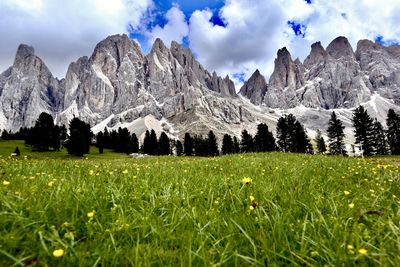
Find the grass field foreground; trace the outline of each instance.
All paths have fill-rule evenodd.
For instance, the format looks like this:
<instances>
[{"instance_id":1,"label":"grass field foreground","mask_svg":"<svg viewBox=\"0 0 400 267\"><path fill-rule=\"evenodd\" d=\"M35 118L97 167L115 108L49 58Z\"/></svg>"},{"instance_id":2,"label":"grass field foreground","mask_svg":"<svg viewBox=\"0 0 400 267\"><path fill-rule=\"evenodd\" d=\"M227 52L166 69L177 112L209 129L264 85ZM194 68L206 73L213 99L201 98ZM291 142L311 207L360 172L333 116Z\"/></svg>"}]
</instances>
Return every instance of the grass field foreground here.
<instances>
[{"instance_id":1,"label":"grass field foreground","mask_svg":"<svg viewBox=\"0 0 400 267\"><path fill-rule=\"evenodd\" d=\"M140 159L121 158L53 159L24 157L12 158L4 155L0 157L0 266L36 265L41 266L117 266L130 265L143 266L256 265L282 266L293 265L312 266L333 265L337 266L372 265L400 266L400 199L399 170L396 159L354 159L350 158L271 153L236 155L213 158L167 157L155 157Z\"/></svg>"}]
</instances>

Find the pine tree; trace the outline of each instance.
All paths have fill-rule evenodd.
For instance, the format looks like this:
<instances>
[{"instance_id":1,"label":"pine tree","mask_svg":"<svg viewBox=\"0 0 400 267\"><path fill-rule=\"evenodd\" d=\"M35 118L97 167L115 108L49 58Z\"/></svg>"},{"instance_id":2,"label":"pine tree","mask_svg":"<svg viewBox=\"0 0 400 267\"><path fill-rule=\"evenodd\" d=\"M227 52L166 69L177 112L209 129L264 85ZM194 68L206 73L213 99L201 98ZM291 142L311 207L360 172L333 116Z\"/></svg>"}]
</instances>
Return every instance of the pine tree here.
<instances>
[{"instance_id":1,"label":"pine tree","mask_svg":"<svg viewBox=\"0 0 400 267\"><path fill-rule=\"evenodd\" d=\"M167 135L163 132L162 132L160 136L158 144L159 144L158 154L161 155L169 155L170 153L170 141Z\"/></svg>"},{"instance_id":2,"label":"pine tree","mask_svg":"<svg viewBox=\"0 0 400 267\"><path fill-rule=\"evenodd\" d=\"M90 125L84 122L77 118L73 118L69 123L69 127L70 133L74 130L81 132L82 140L80 136L78 139L76 134L74 141L75 142L80 140L83 142L79 145L81 145L81 149L80 147L79 150L83 150L83 154L88 154L90 150L90 146L93 134L90 129ZM69 139L66 144L70 146L69 151L76 149L78 148L72 147L71 148L71 143ZM72 144L76 145L76 142ZM74 154L76 153L71 153Z\"/></svg>"},{"instance_id":3,"label":"pine tree","mask_svg":"<svg viewBox=\"0 0 400 267\"><path fill-rule=\"evenodd\" d=\"M240 150L243 153L248 153L253 151L253 137L249 134L247 130L243 130L242 133L241 137Z\"/></svg>"},{"instance_id":4,"label":"pine tree","mask_svg":"<svg viewBox=\"0 0 400 267\"><path fill-rule=\"evenodd\" d=\"M150 155L157 155L158 153L158 141L157 136L154 130L152 129L150 133L150 137L151 151Z\"/></svg>"},{"instance_id":5,"label":"pine tree","mask_svg":"<svg viewBox=\"0 0 400 267\"><path fill-rule=\"evenodd\" d=\"M189 133L185 133L184 142L184 154L187 156L191 156L193 155L194 143L192 138Z\"/></svg>"},{"instance_id":6,"label":"pine tree","mask_svg":"<svg viewBox=\"0 0 400 267\"><path fill-rule=\"evenodd\" d=\"M299 153L307 153L312 154L313 152L312 146L303 125L299 122L300 121L295 120L294 125L289 127L293 127L293 131L292 132L293 136L290 137L291 143L290 151L292 152Z\"/></svg>"},{"instance_id":7,"label":"pine tree","mask_svg":"<svg viewBox=\"0 0 400 267\"><path fill-rule=\"evenodd\" d=\"M275 139L273 135L269 130L267 125L263 123L262 123L257 126L257 132L254 139L254 145L255 151L260 152L274 151L276 148Z\"/></svg>"},{"instance_id":8,"label":"pine tree","mask_svg":"<svg viewBox=\"0 0 400 267\"><path fill-rule=\"evenodd\" d=\"M100 154L103 154L104 146L104 136L103 132L100 131L96 136L96 144Z\"/></svg>"},{"instance_id":9,"label":"pine tree","mask_svg":"<svg viewBox=\"0 0 400 267\"><path fill-rule=\"evenodd\" d=\"M139 151L139 142L137 137L135 133L132 133L130 137L130 142L132 146L131 149L131 153L138 153Z\"/></svg>"},{"instance_id":10,"label":"pine tree","mask_svg":"<svg viewBox=\"0 0 400 267\"><path fill-rule=\"evenodd\" d=\"M392 155L400 155L400 119L399 115L395 113L393 109L389 109L386 122L387 126L387 132L386 130L387 135L387 139L389 146L390 151Z\"/></svg>"},{"instance_id":11,"label":"pine tree","mask_svg":"<svg viewBox=\"0 0 400 267\"><path fill-rule=\"evenodd\" d=\"M83 154L87 153L86 143L87 141L84 136L82 132L75 128L70 129L70 135L67 142L66 146L67 148L68 154L76 156L83 156Z\"/></svg>"},{"instance_id":12,"label":"pine tree","mask_svg":"<svg viewBox=\"0 0 400 267\"><path fill-rule=\"evenodd\" d=\"M277 142L279 147L281 151L286 152L290 151L289 150L290 144L289 145L290 140L289 135L289 131L287 121L287 117L285 116L286 117L281 117L278 119L277 126L277 137L278 141Z\"/></svg>"},{"instance_id":13,"label":"pine tree","mask_svg":"<svg viewBox=\"0 0 400 267\"><path fill-rule=\"evenodd\" d=\"M208 146L208 155L211 156L217 156L219 155L219 151L216 137L213 131L209 131L208 136L207 142Z\"/></svg>"},{"instance_id":14,"label":"pine tree","mask_svg":"<svg viewBox=\"0 0 400 267\"><path fill-rule=\"evenodd\" d=\"M373 140L373 129L374 127L373 120L366 111L363 106L359 106L359 107L355 109L352 120L354 129L354 133L357 144L361 145L361 149L363 150L363 154L367 156L372 155L374 151Z\"/></svg>"},{"instance_id":15,"label":"pine tree","mask_svg":"<svg viewBox=\"0 0 400 267\"><path fill-rule=\"evenodd\" d=\"M327 150L325 141L320 130L318 128L317 133L317 135L315 141L317 145L318 153L324 154Z\"/></svg>"},{"instance_id":16,"label":"pine tree","mask_svg":"<svg viewBox=\"0 0 400 267\"><path fill-rule=\"evenodd\" d=\"M183 146L181 141L179 140L177 140L176 143L176 154L177 156L181 156L183 153Z\"/></svg>"},{"instance_id":17,"label":"pine tree","mask_svg":"<svg viewBox=\"0 0 400 267\"><path fill-rule=\"evenodd\" d=\"M229 134L225 134L223 137L222 146L222 154L225 155L234 153L234 143L231 136Z\"/></svg>"},{"instance_id":18,"label":"pine tree","mask_svg":"<svg viewBox=\"0 0 400 267\"><path fill-rule=\"evenodd\" d=\"M20 151L18 146L17 146L14 151L13 154L17 156L20 156Z\"/></svg>"},{"instance_id":19,"label":"pine tree","mask_svg":"<svg viewBox=\"0 0 400 267\"><path fill-rule=\"evenodd\" d=\"M209 150L208 139L206 139L199 135L195 135L193 139L194 147L194 152L196 156L209 156Z\"/></svg>"},{"instance_id":20,"label":"pine tree","mask_svg":"<svg viewBox=\"0 0 400 267\"><path fill-rule=\"evenodd\" d=\"M42 151L48 151L51 146L53 145L54 137L54 122L53 118L50 114L43 112L39 115L39 117L36 121L32 131L32 135L30 139L31 144L33 150Z\"/></svg>"},{"instance_id":21,"label":"pine tree","mask_svg":"<svg viewBox=\"0 0 400 267\"><path fill-rule=\"evenodd\" d=\"M143 150L144 154L151 155L152 151L151 147L150 132L147 130L146 129L145 136L143 142Z\"/></svg>"},{"instance_id":22,"label":"pine tree","mask_svg":"<svg viewBox=\"0 0 400 267\"><path fill-rule=\"evenodd\" d=\"M381 155L387 155L388 153L388 144L386 138L385 131L383 128L382 124L376 119L374 120L373 135L373 146L374 144L376 154Z\"/></svg>"},{"instance_id":23,"label":"pine tree","mask_svg":"<svg viewBox=\"0 0 400 267\"><path fill-rule=\"evenodd\" d=\"M240 153L240 145L238 140L236 136L234 136L233 141L234 153Z\"/></svg>"},{"instance_id":24,"label":"pine tree","mask_svg":"<svg viewBox=\"0 0 400 267\"><path fill-rule=\"evenodd\" d=\"M335 113L336 112L332 112L331 117L329 121L329 125L327 130L328 134L329 142L329 149L331 154L336 155L345 155L347 154L344 143L345 134L344 133L344 128L345 128L342 124L342 123L337 117Z\"/></svg>"}]
</instances>

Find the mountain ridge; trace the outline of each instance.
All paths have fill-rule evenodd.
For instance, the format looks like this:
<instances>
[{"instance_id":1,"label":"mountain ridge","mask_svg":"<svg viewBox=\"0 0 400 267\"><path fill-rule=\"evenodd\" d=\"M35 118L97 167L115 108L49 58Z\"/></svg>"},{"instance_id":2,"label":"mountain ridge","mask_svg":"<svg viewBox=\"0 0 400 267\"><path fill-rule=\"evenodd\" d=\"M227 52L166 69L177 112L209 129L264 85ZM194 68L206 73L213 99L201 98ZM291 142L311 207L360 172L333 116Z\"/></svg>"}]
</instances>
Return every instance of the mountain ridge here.
<instances>
[{"instance_id":1,"label":"mountain ridge","mask_svg":"<svg viewBox=\"0 0 400 267\"><path fill-rule=\"evenodd\" d=\"M0 74L0 128L15 131L22 127L31 127L41 112L51 113L58 124L66 124L74 117L78 117L90 123L94 130L102 130L99 125L110 128L125 126L139 135L152 126L177 138L186 131L203 134L212 129L220 135L224 133L238 135L242 129L253 129L257 123L264 122L274 129L277 117L291 110L298 116L312 132L316 127L316 117L325 117L333 109L343 109L346 114L343 118L348 119L351 108L373 101L389 101L382 107L369 107L382 120L383 111L390 106L397 110L400 103L400 46L385 47L367 40L360 40L355 52L345 37L339 37L332 41L325 50L319 41L312 45L309 56L302 62L298 59L294 60L286 47L278 50L274 71L268 80L257 70L244 84L237 95L232 79L219 77L216 72L210 73L195 58L191 50L173 41L168 49L160 38L155 41L149 54L144 55L138 44L126 35L113 35L99 42L91 55L82 57L69 65L65 78L60 80L54 77L41 59L35 55L32 47L19 45L13 66Z\"/></svg>"}]
</instances>

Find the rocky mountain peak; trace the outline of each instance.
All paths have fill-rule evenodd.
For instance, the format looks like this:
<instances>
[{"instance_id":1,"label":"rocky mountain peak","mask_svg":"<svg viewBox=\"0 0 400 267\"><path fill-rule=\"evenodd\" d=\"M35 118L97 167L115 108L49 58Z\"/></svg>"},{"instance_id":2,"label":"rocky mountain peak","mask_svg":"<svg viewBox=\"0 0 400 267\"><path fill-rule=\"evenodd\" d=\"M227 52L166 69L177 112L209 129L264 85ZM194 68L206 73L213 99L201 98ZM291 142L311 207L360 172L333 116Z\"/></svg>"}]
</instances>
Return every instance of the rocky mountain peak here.
<instances>
[{"instance_id":1,"label":"rocky mountain peak","mask_svg":"<svg viewBox=\"0 0 400 267\"><path fill-rule=\"evenodd\" d=\"M25 44L20 44L17 50L16 57L16 58L20 58L23 59L27 57L35 55L35 51L33 47Z\"/></svg>"},{"instance_id":2,"label":"rocky mountain peak","mask_svg":"<svg viewBox=\"0 0 400 267\"><path fill-rule=\"evenodd\" d=\"M170 51L165 45L163 41L159 38L157 38L154 43L151 50L151 53L153 53L157 52L162 54L166 54Z\"/></svg>"},{"instance_id":3,"label":"rocky mountain peak","mask_svg":"<svg viewBox=\"0 0 400 267\"><path fill-rule=\"evenodd\" d=\"M307 57L304 62L304 66L308 69L309 69L313 66L318 64L323 61L324 61L327 56L327 53L321 44L321 42L317 42L312 44L310 53Z\"/></svg>"},{"instance_id":4,"label":"rocky mountain peak","mask_svg":"<svg viewBox=\"0 0 400 267\"><path fill-rule=\"evenodd\" d=\"M243 96L247 97L253 104L260 105L262 102L267 91L267 83L263 75L261 75L260 71L257 69L245 83L240 90L239 93Z\"/></svg>"},{"instance_id":5,"label":"rocky mountain peak","mask_svg":"<svg viewBox=\"0 0 400 267\"><path fill-rule=\"evenodd\" d=\"M338 59L342 57L347 58L354 58L354 52L347 38L340 36L333 40L328 46L326 50L327 53L332 57L336 59Z\"/></svg>"}]
</instances>

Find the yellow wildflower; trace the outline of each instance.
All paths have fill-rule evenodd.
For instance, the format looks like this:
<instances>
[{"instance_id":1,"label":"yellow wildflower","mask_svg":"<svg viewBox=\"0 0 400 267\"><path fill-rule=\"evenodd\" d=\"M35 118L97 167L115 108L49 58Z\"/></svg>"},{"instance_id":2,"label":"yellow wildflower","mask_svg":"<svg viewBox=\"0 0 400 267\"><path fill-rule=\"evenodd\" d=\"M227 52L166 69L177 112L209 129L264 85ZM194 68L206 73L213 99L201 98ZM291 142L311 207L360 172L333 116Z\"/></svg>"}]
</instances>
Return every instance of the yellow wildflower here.
<instances>
[{"instance_id":1,"label":"yellow wildflower","mask_svg":"<svg viewBox=\"0 0 400 267\"><path fill-rule=\"evenodd\" d=\"M249 206L250 211L251 210L254 210L254 208L252 204L251 206Z\"/></svg>"},{"instance_id":2,"label":"yellow wildflower","mask_svg":"<svg viewBox=\"0 0 400 267\"><path fill-rule=\"evenodd\" d=\"M126 169L121 173L126 174L128 173L128 170Z\"/></svg>"},{"instance_id":3,"label":"yellow wildflower","mask_svg":"<svg viewBox=\"0 0 400 267\"><path fill-rule=\"evenodd\" d=\"M63 256L64 254L65 253L63 249L57 249L53 251L53 256L57 258L59 258Z\"/></svg>"},{"instance_id":4,"label":"yellow wildflower","mask_svg":"<svg viewBox=\"0 0 400 267\"><path fill-rule=\"evenodd\" d=\"M348 206L350 209L354 208L355 204L354 203L350 203Z\"/></svg>"},{"instance_id":5,"label":"yellow wildflower","mask_svg":"<svg viewBox=\"0 0 400 267\"><path fill-rule=\"evenodd\" d=\"M364 255L368 254L367 253L367 250L363 248L362 248L358 250L359 254Z\"/></svg>"},{"instance_id":6,"label":"yellow wildflower","mask_svg":"<svg viewBox=\"0 0 400 267\"><path fill-rule=\"evenodd\" d=\"M52 187L54 185L54 181L50 181L48 184L49 187Z\"/></svg>"},{"instance_id":7,"label":"yellow wildflower","mask_svg":"<svg viewBox=\"0 0 400 267\"><path fill-rule=\"evenodd\" d=\"M4 180L3 183L4 186L6 186L10 185L10 182L6 180Z\"/></svg>"},{"instance_id":8,"label":"yellow wildflower","mask_svg":"<svg viewBox=\"0 0 400 267\"><path fill-rule=\"evenodd\" d=\"M242 183L246 185L251 185L252 181L252 179L247 177L246 177L242 179Z\"/></svg>"},{"instance_id":9,"label":"yellow wildflower","mask_svg":"<svg viewBox=\"0 0 400 267\"><path fill-rule=\"evenodd\" d=\"M91 169L89 172L89 176L90 174L92 176L94 173L93 169L92 171Z\"/></svg>"},{"instance_id":10,"label":"yellow wildflower","mask_svg":"<svg viewBox=\"0 0 400 267\"><path fill-rule=\"evenodd\" d=\"M346 196L350 194L350 192L345 190L344 192L344 196L345 194Z\"/></svg>"},{"instance_id":11,"label":"yellow wildflower","mask_svg":"<svg viewBox=\"0 0 400 267\"><path fill-rule=\"evenodd\" d=\"M351 245L347 245L347 249L349 250L353 250L355 248Z\"/></svg>"},{"instance_id":12,"label":"yellow wildflower","mask_svg":"<svg viewBox=\"0 0 400 267\"><path fill-rule=\"evenodd\" d=\"M249 197L251 202L252 202L256 199L252 196Z\"/></svg>"},{"instance_id":13,"label":"yellow wildflower","mask_svg":"<svg viewBox=\"0 0 400 267\"><path fill-rule=\"evenodd\" d=\"M95 216L96 212L94 211L89 212L87 213L87 217L92 218Z\"/></svg>"}]
</instances>

